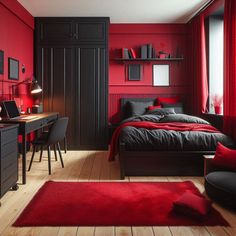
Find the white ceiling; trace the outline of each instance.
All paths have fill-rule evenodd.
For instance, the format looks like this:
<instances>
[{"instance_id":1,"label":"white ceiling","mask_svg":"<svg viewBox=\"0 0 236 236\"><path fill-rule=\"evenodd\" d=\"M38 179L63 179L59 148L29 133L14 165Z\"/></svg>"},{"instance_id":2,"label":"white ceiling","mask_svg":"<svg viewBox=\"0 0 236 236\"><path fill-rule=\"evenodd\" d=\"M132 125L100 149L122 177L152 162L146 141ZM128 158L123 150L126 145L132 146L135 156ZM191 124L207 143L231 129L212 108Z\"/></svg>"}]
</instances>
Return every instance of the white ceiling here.
<instances>
[{"instance_id":1,"label":"white ceiling","mask_svg":"<svg viewBox=\"0 0 236 236\"><path fill-rule=\"evenodd\" d=\"M109 16L112 23L185 23L203 6L210 0L17 0L35 17L41 17L48 16L53 17L58 16L62 17L69 16Z\"/></svg>"}]
</instances>

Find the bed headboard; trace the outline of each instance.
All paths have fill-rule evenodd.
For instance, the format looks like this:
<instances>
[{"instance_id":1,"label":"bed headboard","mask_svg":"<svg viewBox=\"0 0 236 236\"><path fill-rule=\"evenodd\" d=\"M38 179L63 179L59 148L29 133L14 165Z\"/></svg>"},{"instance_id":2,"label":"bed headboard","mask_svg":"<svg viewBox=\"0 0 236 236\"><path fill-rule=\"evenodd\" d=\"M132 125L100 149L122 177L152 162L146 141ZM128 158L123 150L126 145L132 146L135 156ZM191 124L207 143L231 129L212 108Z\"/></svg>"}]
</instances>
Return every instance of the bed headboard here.
<instances>
[{"instance_id":1,"label":"bed headboard","mask_svg":"<svg viewBox=\"0 0 236 236\"><path fill-rule=\"evenodd\" d=\"M156 95L155 97L143 98L121 98L120 100L121 118L122 120L127 118L130 117L130 113L129 109L128 102L153 102L153 106L155 104L157 97Z\"/></svg>"}]
</instances>

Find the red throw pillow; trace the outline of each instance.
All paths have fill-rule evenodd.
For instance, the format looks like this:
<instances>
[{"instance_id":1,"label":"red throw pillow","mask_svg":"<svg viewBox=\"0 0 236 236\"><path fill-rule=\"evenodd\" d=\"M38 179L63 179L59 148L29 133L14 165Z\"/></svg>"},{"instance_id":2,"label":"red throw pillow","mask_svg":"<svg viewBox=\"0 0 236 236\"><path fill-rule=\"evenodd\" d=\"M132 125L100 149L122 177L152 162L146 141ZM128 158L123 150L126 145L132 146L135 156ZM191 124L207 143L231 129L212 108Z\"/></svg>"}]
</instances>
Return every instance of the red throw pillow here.
<instances>
[{"instance_id":1,"label":"red throw pillow","mask_svg":"<svg viewBox=\"0 0 236 236\"><path fill-rule=\"evenodd\" d=\"M209 212L211 208L211 201L210 201L206 199L202 196L199 196L189 191L186 191L180 198L173 203L173 209L178 213L184 214L188 216L195 217L193 218L201 219L202 216L206 216Z\"/></svg>"},{"instance_id":2,"label":"red throw pillow","mask_svg":"<svg viewBox=\"0 0 236 236\"><path fill-rule=\"evenodd\" d=\"M159 108L157 109L162 108L161 105L157 105L159 106L148 106L148 110L153 110Z\"/></svg>"},{"instance_id":3,"label":"red throw pillow","mask_svg":"<svg viewBox=\"0 0 236 236\"><path fill-rule=\"evenodd\" d=\"M220 143L218 143L214 159L213 160L213 164L217 166L223 167L227 169L234 170L236 171L236 150L230 149L226 147Z\"/></svg>"},{"instance_id":4,"label":"red throw pillow","mask_svg":"<svg viewBox=\"0 0 236 236\"><path fill-rule=\"evenodd\" d=\"M165 103L174 104L180 102L181 102L181 98L179 96L176 96L172 97L158 97L157 100L158 104Z\"/></svg>"}]
</instances>

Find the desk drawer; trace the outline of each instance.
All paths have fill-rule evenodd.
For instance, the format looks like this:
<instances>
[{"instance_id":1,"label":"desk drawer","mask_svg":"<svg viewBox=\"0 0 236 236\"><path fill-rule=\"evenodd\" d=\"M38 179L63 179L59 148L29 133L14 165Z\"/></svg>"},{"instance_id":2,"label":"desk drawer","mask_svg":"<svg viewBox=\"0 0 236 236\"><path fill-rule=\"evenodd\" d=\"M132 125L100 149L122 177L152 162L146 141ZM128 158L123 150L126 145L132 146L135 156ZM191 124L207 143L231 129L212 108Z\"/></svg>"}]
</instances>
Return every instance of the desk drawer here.
<instances>
[{"instance_id":1,"label":"desk drawer","mask_svg":"<svg viewBox=\"0 0 236 236\"><path fill-rule=\"evenodd\" d=\"M52 122L57 120L58 119L58 115L55 115L48 117L44 119L46 125L47 124L48 124Z\"/></svg>"},{"instance_id":2,"label":"desk drawer","mask_svg":"<svg viewBox=\"0 0 236 236\"><path fill-rule=\"evenodd\" d=\"M12 176L18 175L18 167L16 163L10 163L10 164L7 168L3 169L5 170L1 169L2 174L1 175L1 183L2 183L8 179Z\"/></svg>"},{"instance_id":3,"label":"desk drawer","mask_svg":"<svg viewBox=\"0 0 236 236\"><path fill-rule=\"evenodd\" d=\"M32 121L26 124L26 133L28 133L39 129L50 124L48 123L52 123L51 122L56 120L57 119L57 115L49 117L43 119Z\"/></svg>"},{"instance_id":4,"label":"desk drawer","mask_svg":"<svg viewBox=\"0 0 236 236\"><path fill-rule=\"evenodd\" d=\"M5 156L1 159L1 171L2 173L8 168L12 165L18 165L18 155L16 151L14 151L10 153Z\"/></svg>"},{"instance_id":5,"label":"desk drawer","mask_svg":"<svg viewBox=\"0 0 236 236\"><path fill-rule=\"evenodd\" d=\"M44 120L36 120L34 121L29 122L31 123L27 123L26 128L26 133L28 133L36 130L39 129L45 125L44 122L45 124Z\"/></svg>"},{"instance_id":6,"label":"desk drawer","mask_svg":"<svg viewBox=\"0 0 236 236\"><path fill-rule=\"evenodd\" d=\"M14 185L15 185L18 179L18 175L17 171L13 172L12 171L11 175L8 176L8 177L1 181L1 186L0 197L1 197Z\"/></svg>"},{"instance_id":7,"label":"desk drawer","mask_svg":"<svg viewBox=\"0 0 236 236\"><path fill-rule=\"evenodd\" d=\"M5 159L3 158L7 157L7 155L13 152L17 153L17 148L18 142L16 139L4 145L2 145L1 150L1 159Z\"/></svg>"},{"instance_id":8,"label":"desk drawer","mask_svg":"<svg viewBox=\"0 0 236 236\"><path fill-rule=\"evenodd\" d=\"M10 142L11 142L17 138L18 134L18 129L16 128L14 128L9 130L3 131L2 130L1 137L1 145L4 145Z\"/></svg>"}]
</instances>

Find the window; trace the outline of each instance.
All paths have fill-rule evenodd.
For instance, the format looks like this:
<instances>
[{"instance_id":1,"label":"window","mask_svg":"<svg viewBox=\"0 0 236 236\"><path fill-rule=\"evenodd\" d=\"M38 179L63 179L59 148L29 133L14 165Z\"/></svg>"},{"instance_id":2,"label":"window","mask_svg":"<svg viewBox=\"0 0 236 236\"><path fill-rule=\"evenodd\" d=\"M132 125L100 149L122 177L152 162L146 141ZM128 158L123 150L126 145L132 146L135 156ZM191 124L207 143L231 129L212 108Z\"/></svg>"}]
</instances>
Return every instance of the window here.
<instances>
[{"instance_id":1,"label":"window","mask_svg":"<svg viewBox=\"0 0 236 236\"><path fill-rule=\"evenodd\" d=\"M209 31L208 40L209 50L208 54L209 56L209 111L212 113L216 113L214 107L219 105L223 106L223 44L224 46L223 37L224 39L223 32L223 9L220 9L217 13L209 17L209 28L208 26Z\"/></svg>"}]
</instances>

